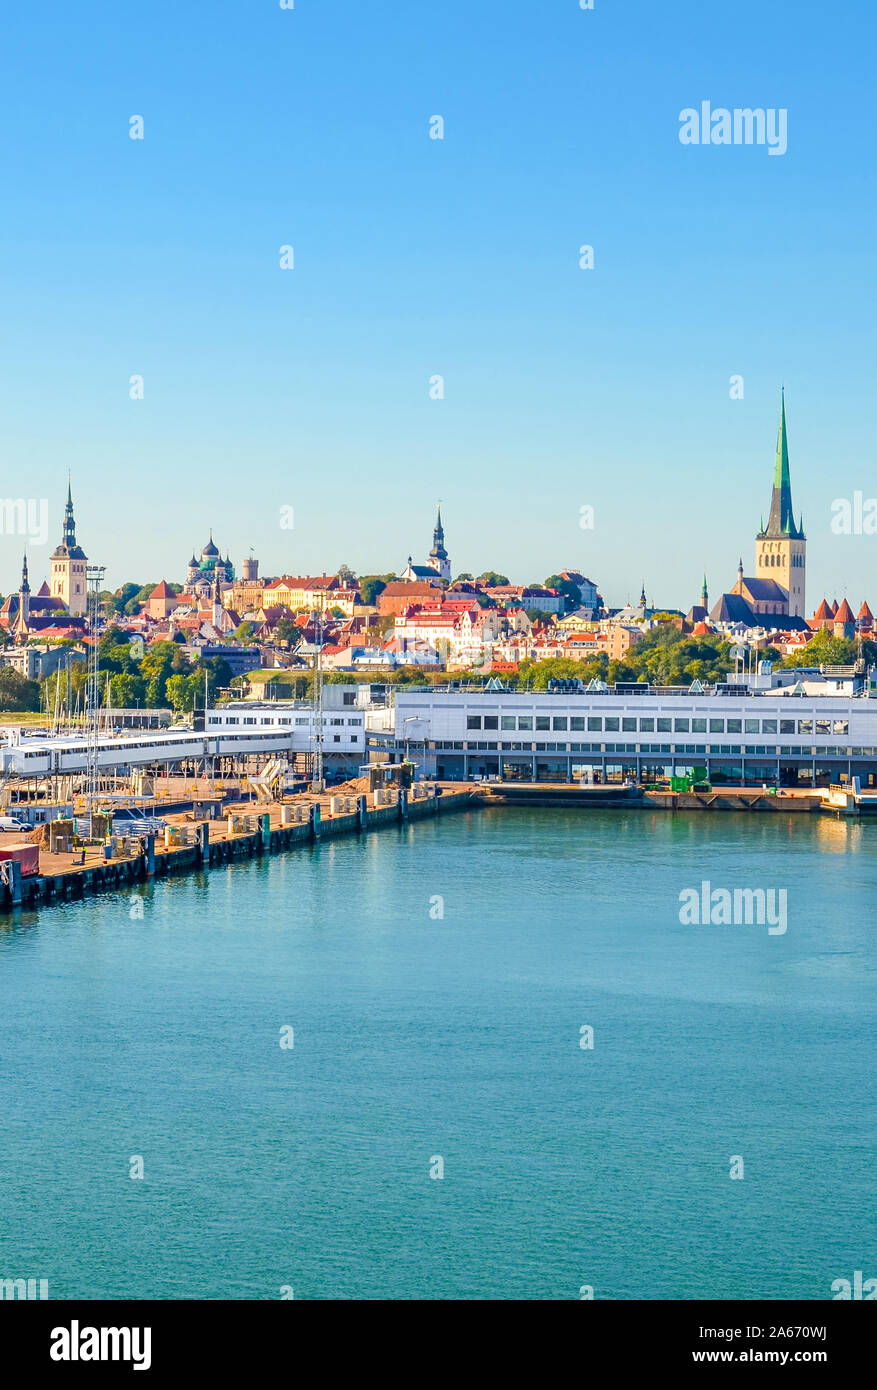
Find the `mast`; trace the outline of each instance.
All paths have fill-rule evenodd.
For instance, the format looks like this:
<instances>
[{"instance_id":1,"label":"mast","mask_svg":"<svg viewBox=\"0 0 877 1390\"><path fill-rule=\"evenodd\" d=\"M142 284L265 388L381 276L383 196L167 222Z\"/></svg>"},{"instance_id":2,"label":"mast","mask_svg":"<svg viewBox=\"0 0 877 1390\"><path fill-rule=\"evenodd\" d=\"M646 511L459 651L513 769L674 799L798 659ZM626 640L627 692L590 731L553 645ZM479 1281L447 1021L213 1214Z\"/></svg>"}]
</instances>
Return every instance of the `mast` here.
<instances>
[{"instance_id":1,"label":"mast","mask_svg":"<svg viewBox=\"0 0 877 1390\"><path fill-rule=\"evenodd\" d=\"M93 839L95 810L98 796L98 753L100 717L99 662L100 594L105 570L104 566L88 566L86 573L88 588L88 602L91 636L88 657L87 698L87 782L86 805L89 824L89 837Z\"/></svg>"}]
</instances>

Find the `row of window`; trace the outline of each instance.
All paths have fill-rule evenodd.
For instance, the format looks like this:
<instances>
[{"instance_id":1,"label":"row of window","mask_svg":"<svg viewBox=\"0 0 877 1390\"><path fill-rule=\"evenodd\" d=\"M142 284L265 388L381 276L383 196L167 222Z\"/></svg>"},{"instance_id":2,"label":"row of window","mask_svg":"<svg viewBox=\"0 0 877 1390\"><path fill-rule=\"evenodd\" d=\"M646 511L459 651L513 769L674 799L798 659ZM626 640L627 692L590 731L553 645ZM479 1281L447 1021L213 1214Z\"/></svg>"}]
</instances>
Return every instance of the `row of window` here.
<instances>
[{"instance_id":1,"label":"row of window","mask_svg":"<svg viewBox=\"0 0 877 1390\"><path fill-rule=\"evenodd\" d=\"M718 756L808 757L863 758L877 757L877 747L835 747L720 744L703 745L681 744L580 743L510 742L471 741L467 743L456 741L438 741L431 746L437 751L500 752L505 753L514 752L585 753L672 754L714 758Z\"/></svg>"},{"instance_id":2,"label":"row of window","mask_svg":"<svg viewBox=\"0 0 877 1390\"><path fill-rule=\"evenodd\" d=\"M261 719L255 716L248 716L241 718L237 716L223 717L209 717L209 724L213 726L236 726L241 723L244 725L265 727L288 726L304 727L309 725L312 721L310 717L283 717L267 719ZM334 727L345 725L345 719L338 717L323 718L323 724ZM346 722L348 726L361 727L363 722L362 718L348 718Z\"/></svg>"},{"instance_id":3,"label":"row of window","mask_svg":"<svg viewBox=\"0 0 877 1390\"><path fill-rule=\"evenodd\" d=\"M849 721L842 719L785 719L678 717L593 716L501 715L467 715L466 730L540 731L635 732L759 734L849 735Z\"/></svg>"},{"instance_id":4,"label":"row of window","mask_svg":"<svg viewBox=\"0 0 877 1390\"><path fill-rule=\"evenodd\" d=\"M786 558L785 554L772 553L771 554L763 553L759 557L759 564L763 567L785 567L786 562ZM803 555L793 555L791 558L791 567L804 568L804 559Z\"/></svg>"}]
</instances>

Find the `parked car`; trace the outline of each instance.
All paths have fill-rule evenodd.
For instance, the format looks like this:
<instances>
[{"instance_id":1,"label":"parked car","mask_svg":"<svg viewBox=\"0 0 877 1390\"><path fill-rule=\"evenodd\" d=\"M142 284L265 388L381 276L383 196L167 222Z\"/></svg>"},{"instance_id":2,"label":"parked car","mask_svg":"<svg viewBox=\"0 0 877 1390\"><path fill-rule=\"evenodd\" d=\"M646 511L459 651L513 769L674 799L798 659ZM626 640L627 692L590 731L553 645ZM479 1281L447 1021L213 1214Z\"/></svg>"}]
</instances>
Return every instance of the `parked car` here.
<instances>
[{"instance_id":1,"label":"parked car","mask_svg":"<svg viewBox=\"0 0 877 1390\"><path fill-rule=\"evenodd\" d=\"M6 815L0 816L0 831L30 832L31 827L28 823L15 817Z\"/></svg>"}]
</instances>

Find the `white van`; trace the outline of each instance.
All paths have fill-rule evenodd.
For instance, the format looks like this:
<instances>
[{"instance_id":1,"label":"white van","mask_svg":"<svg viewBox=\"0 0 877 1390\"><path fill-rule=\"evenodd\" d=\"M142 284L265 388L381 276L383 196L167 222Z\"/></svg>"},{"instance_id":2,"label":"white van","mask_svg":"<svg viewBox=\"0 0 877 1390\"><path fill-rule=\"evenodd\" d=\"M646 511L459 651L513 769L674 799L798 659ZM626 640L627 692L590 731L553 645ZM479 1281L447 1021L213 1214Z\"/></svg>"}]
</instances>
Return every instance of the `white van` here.
<instances>
[{"instance_id":1,"label":"white van","mask_svg":"<svg viewBox=\"0 0 877 1390\"><path fill-rule=\"evenodd\" d=\"M5 831L26 832L31 830L31 826L26 822L15 817L4 815L0 815L0 831Z\"/></svg>"}]
</instances>

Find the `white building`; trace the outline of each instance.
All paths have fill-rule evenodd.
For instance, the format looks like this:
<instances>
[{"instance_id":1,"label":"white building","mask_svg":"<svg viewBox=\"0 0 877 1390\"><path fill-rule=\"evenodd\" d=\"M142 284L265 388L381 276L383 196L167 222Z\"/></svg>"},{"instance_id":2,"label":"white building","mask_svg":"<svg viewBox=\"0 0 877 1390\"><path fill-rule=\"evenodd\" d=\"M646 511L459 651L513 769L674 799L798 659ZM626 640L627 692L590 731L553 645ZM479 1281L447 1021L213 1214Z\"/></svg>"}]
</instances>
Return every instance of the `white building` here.
<instances>
[{"instance_id":1,"label":"white building","mask_svg":"<svg viewBox=\"0 0 877 1390\"><path fill-rule=\"evenodd\" d=\"M864 786L877 785L877 699L839 694L826 684L824 694L756 693L728 686L716 693L624 693L624 686L601 693L496 692L399 689L396 696L395 756L403 754L402 728L418 730L408 741L426 775L452 779L480 775L501 775L509 779L564 780L593 776L600 781L620 781L628 777L641 781L706 768L711 782L801 786L826 785L857 774Z\"/></svg>"}]
</instances>

